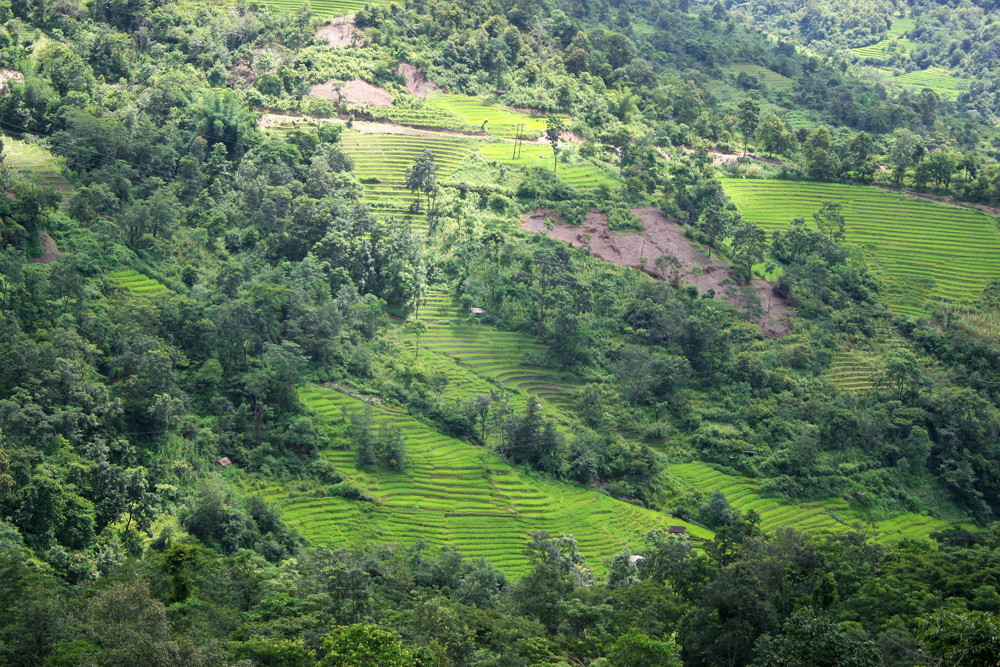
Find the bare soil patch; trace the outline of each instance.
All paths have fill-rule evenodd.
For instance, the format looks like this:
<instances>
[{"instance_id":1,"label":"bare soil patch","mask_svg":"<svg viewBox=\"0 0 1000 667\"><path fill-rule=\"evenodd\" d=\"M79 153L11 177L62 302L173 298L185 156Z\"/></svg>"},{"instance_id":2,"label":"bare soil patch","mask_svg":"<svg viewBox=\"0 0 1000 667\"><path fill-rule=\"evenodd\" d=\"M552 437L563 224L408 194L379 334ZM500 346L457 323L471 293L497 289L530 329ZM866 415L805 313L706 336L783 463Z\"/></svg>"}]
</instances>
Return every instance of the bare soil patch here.
<instances>
[{"instance_id":1,"label":"bare soil patch","mask_svg":"<svg viewBox=\"0 0 1000 667\"><path fill-rule=\"evenodd\" d=\"M7 96L10 92L10 82L19 81L23 80L23 74L16 70L0 67L0 95Z\"/></svg>"},{"instance_id":2,"label":"bare soil patch","mask_svg":"<svg viewBox=\"0 0 1000 667\"><path fill-rule=\"evenodd\" d=\"M693 247L679 226L654 207L635 208L632 213L642 221L645 233L616 234L609 231L606 217L598 211L589 212L582 226L577 227L561 222L555 212L548 210L534 210L522 219L522 229L537 233L544 233L575 246L588 248L592 255L613 263L643 271L661 279L669 279L670 268L659 269L656 265L657 258L666 255L674 257L681 264L675 275L689 285L695 285L702 294L714 289L715 295L730 304L743 309L735 278L725 263L715 257L711 258ZM776 293L774 283L756 279L751 282L764 313L752 319L767 337L780 337L788 333L793 312ZM548 229L547 221L552 221L552 230ZM639 261L642 257L647 258L644 265Z\"/></svg>"},{"instance_id":3,"label":"bare soil patch","mask_svg":"<svg viewBox=\"0 0 1000 667\"><path fill-rule=\"evenodd\" d=\"M344 83L332 81L313 86L310 91L310 95L349 105L362 108L373 106L384 107L393 106L393 95L386 90L371 84L361 79L355 79Z\"/></svg>"},{"instance_id":4,"label":"bare soil patch","mask_svg":"<svg viewBox=\"0 0 1000 667\"><path fill-rule=\"evenodd\" d=\"M40 232L40 242L44 253L38 257L28 259L28 263L39 263L48 264L57 261L60 255L56 242L45 232Z\"/></svg>"},{"instance_id":5,"label":"bare soil patch","mask_svg":"<svg viewBox=\"0 0 1000 667\"><path fill-rule=\"evenodd\" d=\"M432 93L440 91L440 87L432 81L426 78L425 72L413 65L405 63L401 63L397 70L398 74L404 77L406 83L405 87L408 92L415 97L422 98L426 98Z\"/></svg>"},{"instance_id":6,"label":"bare soil patch","mask_svg":"<svg viewBox=\"0 0 1000 667\"><path fill-rule=\"evenodd\" d=\"M708 152L711 157L714 165L721 165L734 163L742 156L742 152L733 152L726 149L717 147L710 148ZM780 161L749 152L746 156L757 161L776 166L780 166ZM690 153L694 153L694 149L690 146L682 146L683 150Z\"/></svg>"},{"instance_id":7,"label":"bare soil patch","mask_svg":"<svg viewBox=\"0 0 1000 667\"><path fill-rule=\"evenodd\" d=\"M339 47L352 46L354 37L357 32L356 25L353 20L340 21L327 23L318 27L316 33L316 38L327 42L330 46Z\"/></svg>"}]
</instances>

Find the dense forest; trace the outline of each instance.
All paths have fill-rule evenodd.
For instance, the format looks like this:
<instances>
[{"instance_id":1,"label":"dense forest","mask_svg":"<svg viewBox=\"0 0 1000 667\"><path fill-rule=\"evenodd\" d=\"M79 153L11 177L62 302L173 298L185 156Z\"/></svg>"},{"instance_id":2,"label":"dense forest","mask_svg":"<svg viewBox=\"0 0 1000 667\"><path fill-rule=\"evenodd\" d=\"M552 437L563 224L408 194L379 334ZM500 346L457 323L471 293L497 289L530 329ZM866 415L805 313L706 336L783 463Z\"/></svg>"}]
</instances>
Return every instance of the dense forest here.
<instances>
[{"instance_id":1,"label":"dense forest","mask_svg":"<svg viewBox=\"0 0 1000 667\"><path fill-rule=\"evenodd\" d=\"M729 179L870 186L968 207L1000 204L1000 142L995 47L998 9L990 2L589 0L415 0L357 7L354 43L336 48L316 34L328 17L256 4L152 0L0 0L0 128L6 148L0 170L0 425L0 665L481 666L838 666L991 665L1000 655L1000 282L993 277L973 299L927 299L918 318L892 308L896 277L846 234L851 216L834 200L767 232L726 193ZM265 493L274 482L316 490L364 516L379 510L377 480L410 470L417 439L377 415L399 414L482 453L482 469L508 464L526 479L581 489L703 529L708 538L644 529L626 549L588 560L574 535L528 530L516 578L492 561L419 540L327 544L304 535ZM314 85L359 80L395 93L394 112L430 115L431 102L408 94L401 63L410 64L450 95L478 96L537 120L538 165L516 166L470 154L448 175L430 150L406 165L407 210L380 202L348 135L391 112L313 94ZM477 312L479 330L522 336L521 366L544 370L572 387L557 405L475 374L492 388L459 396L426 338L431 294ZM655 209L729 272L716 289L700 289L671 254L620 267L555 238L523 231L522 217L543 210L567 225L587 225L597 211L615 233L641 233L644 208ZM841 532L819 535L799 526L764 530L761 515L730 497L682 483L671 466L692 461L754 484L755 494L790 506L843 498L862 521L837 517ZM383 412L321 414L302 400L306 385L335 389ZM885 70L909 73L935 67L971 82L956 95L895 83ZM828 376L835 357L875 349L863 392L843 388ZM943 530L885 540L877 525L911 513L942 521ZM872 58L852 51L881 42L898 19L912 20L911 47ZM18 151L36 151L59 170L47 178L12 164ZM772 305L757 284L795 312L778 336L764 327ZM601 183L584 189L561 175L586 163ZM489 139L490 123L453 130L454 140ZM119 276L128 270L144 279L148 294ZM352 467L333 462L329 453L347 451Z\"/></svg>"}]
</instances>

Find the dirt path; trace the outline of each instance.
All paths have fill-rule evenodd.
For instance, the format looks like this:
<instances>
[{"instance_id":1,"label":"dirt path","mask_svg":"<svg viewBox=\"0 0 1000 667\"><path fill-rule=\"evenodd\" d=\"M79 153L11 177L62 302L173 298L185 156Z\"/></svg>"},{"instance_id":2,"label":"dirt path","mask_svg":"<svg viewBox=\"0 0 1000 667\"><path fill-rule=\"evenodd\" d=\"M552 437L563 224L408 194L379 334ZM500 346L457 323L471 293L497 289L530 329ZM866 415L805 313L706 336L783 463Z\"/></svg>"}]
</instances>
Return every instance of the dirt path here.
<instances>
[{"instance_id":1,"label":"dirt path","mask_svg":"<svg viewBox=\"0 0 1000 667\"><path fill-rule=\"evenodd\" d=\"M577 247L588 247L592 255L613 263L637 269L663 279L670 278L671 268L657 268L656 259L665 255L673 256L680 264L675 276L690 285L695 285L702 295L712 289L717 297L744 311L737 284L727 265L715 257L710 258L693 247L679 226L653 207L642 207L631 212L643 222L645 234L615 234L609 231L606 216L596 211L589 212L582 226L578 227L562 223L554 212L546 210L531 211L522 221L522 229L537 233L544 233ZM774 284L758 279L751 282L764 314L752 319L767 337L780 337L788 333L793 313L774 291ZM548 230L546 220L552 220L553 228ZM645 265L639 260L646 258Z\"/></svg>"},{"instance_id":2,"label":"dirt path","mask_svg":"<svg viewBox=\"0 0 1000 667\"><path fill-rule=\"evenodd\" d=\"M437 92L441 90L439 86L428 79L422 70L413 65L401 62L396 72L405 78L406 86L406 90L412 95L419 98L426 98L432 93Z\"/></svg>"},{"instance_id":3,"label":"dirt path","mask_svg":"<svg viewBox=\"0 0 1000 667\"><path fill-rule=\"evenodd\" d=\"M357 31L353 18L346 20L339 20L321 25L317 29L316 34L316 38L327 42L330 46L339 47L351 46L353 43L353 36Z\"/></svg>"},{"instance_id":4,"label":"dirt path","mask_svg":"<svg viewBox=\"0 0 1000 667\"><path fill-rule=\"evenodd\" d=\"M40 232L40 242L44 253L38 257L28 259L28 263L39 263L48 264L57 261L60 255L56 242L45 232Z\"/></svg>"}]
</instances>

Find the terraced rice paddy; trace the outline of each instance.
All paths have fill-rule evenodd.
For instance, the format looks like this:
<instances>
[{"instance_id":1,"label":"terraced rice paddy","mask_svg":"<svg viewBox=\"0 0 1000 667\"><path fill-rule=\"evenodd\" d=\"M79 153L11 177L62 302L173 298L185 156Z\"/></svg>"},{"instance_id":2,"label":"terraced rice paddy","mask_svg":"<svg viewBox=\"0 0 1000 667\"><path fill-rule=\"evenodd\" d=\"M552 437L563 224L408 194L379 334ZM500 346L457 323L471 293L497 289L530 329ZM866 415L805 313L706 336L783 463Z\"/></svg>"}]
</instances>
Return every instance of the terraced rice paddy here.
<instances>
[{"instance_id":1,"label":"terraced rice paddy","mask_svg":"<svg viewBox=\"0 0 1000 667\"><path fill-rule=\"evenodd\" d=\"M952 75L949 69L937 67L932 67L925 70L912 72L890 79L895 83L920 89L928 88L941 95L955 98L960 92L968 87L969 81Z\"/></svg>"},{"instance_id":2,"label":"terraced rice paddy","mask_svg":"<svg viewBox=\"0 0 1000 667\"><path fill-rule=\"evenodd\" d=\"M925 316L929 305L940 299L963 301L975 299L987 283L1000 278L1000 236L990 217L977 211L951 207L866 186L768 180L722 179L725 191L741 209L744 217L769 231L785 228L791 219L802 216L810 222L825 200L843 203L848 241L861 245L879 265L886 284L883 296L893 311L910 316Z\"/></svg>"},{"instance_id":3,"label":"terraced rice paddy","mask_svg":"<svg viewBox=\"0 0 1000 667\"><path fill-rule=\"evenodd\" d=\"M309 0L308 4L315 15L322 19L341 16L355 13L366 5L377 5L386 6L390 4L389 0ZM296 13L307 3L303 0L263 0L264 4L279 12Z\"/></svg>"},{"instance_id":4,"label":"terraced rice paddy","mask_svg":"<svg viewBox=\"0 0 1000 667\"><path fill-rule=\"evenodd\" d=\"M365 111L374 118L387 120L398 124L463 132L485 132L497 137L511 139L518 135L518 126L523 126L520 130L522 136L533 138L540 136L546 128L546 117L522 113L499 104L493 104L485 97L438 93L424 100L418 108L400 107L370 107Z\"/></svg>"},{"instance_id":5,"label":"terraced rice paddy","mask_svg":"<svg viewBox=\"0 0 1000 667\"><path fill-rule=\"evenodd\" d=\"M562 378L552 371L523 363L523 354L544 354L545 346L518 332L505 332L484 324L462 312L450 297L440 294L429 294L421 311L421 317L427 325L427 331L420 338L420 348L444 354L477 373L490 378L526 398L532 396L541 401L543 405L556 409L565 404L567 395L574 387L573 381ZM524 407L515 400L517 409Z\"/></svg>"},{"instance_id":6,"label":"terraced rice paddy","mask_svg":"<svg viewBox=\"0 0 1000 667\"><path fill-rule=\"evenodd\" d=\"M896 52L907 54L915 47L915 43L902 36L915 28L915 19L895 19L885 38L877 43L867 46L850 50L859 57L880 59L885 58Z\"/></svg>"},{"instance_id":7,"label":"terraced rice paddy","mask_svg":"<svg viewBox=\"0 0 1000 667\"><path fill-rule=\"evenodd\" d=\"M133 270L125 270L110 273L109 277L114 281L123 287L127 288L131 293L146 295L169 291L167 287L161 283L138 272Z\"/></svg>"},{"instance_id":8,"label":"terraced rice paddy","mask_svg":"<svg viewBox=\"0 0 1000 667\"><path fill-rule=\"evenodd\" d=\"M849 502L841 498L792 505L784 504L775 499L761 497L758 493L760 482L754 479L725 475L700 462L673 465L669 467L670 474L677 480L697 488L706 493L722 492L733 507L743 512L753 509L761 516L761 527L766 533L785 526L820 535L830 535L850 531L857 525L865 523L864 517L851 507ZM883 541L902 536L911 538L926 537L932 532L940 530L951 525L946 521L919 514L907 513L875 524L876 540Z\"/></svg>"},{"instance_id":9,"label":"terraced rice paddy","mask_svg":"<svg viewBox=\"0 0 1000 667\"><path fill-rule=\"evenodd\" d=\"M474 143L452 136L430 137L395 134L365 134L353 131L346 131L341 140L344 150L355 159L354 175L364 183L364 201L370 205L391 210L397 215L410 218L414 227L427 224L422 216L412 216L405 213L416 197L404 184L407 170L417 156L425 150L430 150L434 155L438 168L437 175L440 180L450 174L474 149Z\"/></svg>"},{"instance_id":10,"label":"terraced rice paddy","mask_svg":"<svg viewBox=\"0 0 1000 667\"><path fill-rule=\"evenodd\" d=\"M5 135L3 139L4 149L3 154L5 163L13 170L27 172L36 177L39 185L50 188L67 197L73 193L73 186L62 174L62 159L55 156L47 150L35 144L29 144Z\"/></svg>"},{"instance_id":11,"label":"terraced rice paddy","mask_svg":"<svg viewBox=\"0 0 1000 667\"><path fill-rule=\"evenodd\" d=\"M283 507L285 519L316 544L353 545L367 541L393 542L411 545L421 539L434 547L453 547L472 557L485 556L511 577L524 573L530 566L523 552L529 531L574 534L583 553L599 575L607 571L602 561L629 544L638 547L646 530L684 524L691 535L709 540L711 532L659 513L639 508L584 488L553 482L533 482L483 449L442 435L406 414L392 409L373 407L374 424L390 423L401 429L407 439L408 463L405 473L366 474L355 470L352 452L346 449L327 450L323 455L341 474L367 489L378 503L351 502L292 485L270 485L262 495ZM330 424L330 431L336 442L345 442L347 426L343 416L366 409L363 402L331 389L310 386L299 392L303 401Z\"/></svg>"},{"instance_id":12,"label":"terraced rice paddy","mask_svg":"<svg viewBox=\"0 0 1000 667\"><path fill-rule=\"evenodd\" d=\"M854 351L849 352L841 351L836 354L825 375L833 384L844 390L859 393L869 390L872 386L872 377L875 371L875 360L869 355L862 352Z\"/></svg>"},{"instance_id":13,"label":"terraced rice paddy","mask_svg":"<svg viewBox=\"0 0 1000 667\"><path fill-rule=\"evenodd\" d=\"M752 64L738 64L725 67L722 69L736 78L741 72L745 72L762 80L766 86L774 90L785 90L791 87L793 81L789 78L760 65Z\"/></svg>"},{"instance_id":14,"label":"terraced rice paddy","mask_svg":"<svg viewBox=\"0 0 1000 667\"><path fill-rule=\"evenodd\" d=\"M513 143L493 143L484 145L480 150L480 155L486 160L497 161L522 167L540 167L551 170L553 166L553 152L550 144L526 143L520 147L518 157L513 158ZM615 190L619 184L617 180L605 172L600 167L580 157L574 164L559 164L556 173L561 180L578 190L584 192L591 192L602 185Z\"/></svg>"},{"instance_id":15,"label":"terraced rice paddy","mask_svg":"<svg viewBox=\"0 0 1000 667\"><path fill-rule=\"evenodd\" d=\"M484 128L489 133L498 137L513 139L517 134L518 125L523 125L521 133L530 137L539 137L546 127L546 117L538 115L528 115L497 104L489 104L485 98L446 94L437 94L427 99L427 106L439 108L461 119L467 124L479 129Z\"/></svg>"}]
</instances>

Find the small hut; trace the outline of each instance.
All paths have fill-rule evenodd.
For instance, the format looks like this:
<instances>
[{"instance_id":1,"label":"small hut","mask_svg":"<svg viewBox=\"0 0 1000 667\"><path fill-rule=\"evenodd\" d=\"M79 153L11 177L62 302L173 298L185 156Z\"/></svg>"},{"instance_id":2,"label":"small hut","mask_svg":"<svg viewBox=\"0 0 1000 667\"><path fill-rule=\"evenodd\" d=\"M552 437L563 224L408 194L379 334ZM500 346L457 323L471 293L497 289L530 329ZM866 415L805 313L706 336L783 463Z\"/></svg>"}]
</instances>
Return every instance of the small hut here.
<instances>
[{"instance_id":1,"label":"small hut","mask_svg":"<svg viewBox=\"0 0 1000 667\"><path fill-rule=\"evenodd\" d=\"M221 457L217 462L217 464L224 467L229 465L233 462L227 457Z\"/></svg>"}]
</instances>

